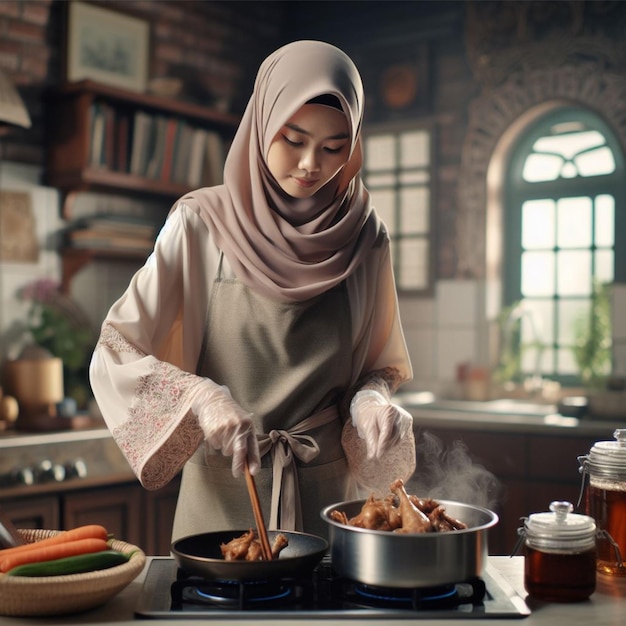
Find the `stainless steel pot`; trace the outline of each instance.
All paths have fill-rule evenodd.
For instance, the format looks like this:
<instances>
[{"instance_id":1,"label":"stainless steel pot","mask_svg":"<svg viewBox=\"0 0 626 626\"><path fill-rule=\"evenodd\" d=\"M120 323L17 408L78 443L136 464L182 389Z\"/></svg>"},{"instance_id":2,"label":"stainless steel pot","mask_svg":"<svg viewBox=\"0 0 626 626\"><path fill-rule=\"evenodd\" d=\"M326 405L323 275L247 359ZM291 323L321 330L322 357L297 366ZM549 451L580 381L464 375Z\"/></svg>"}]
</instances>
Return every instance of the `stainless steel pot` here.
<instances>
[{"instance_id":1,"label":"stainless steel pot","mask_svg":"<svg viewBox=\"0 0 626 626\"><path fill-rule=\"evenodd\" d=\"M488 554L488 529L498 523L498 515L487 509L452 501L440 500L449 515L466 523L469 528L457 531L416 534L402 534L385 531L368 530L337 523L329 517L332 510L344 511L349 519L359 513L366 500L355 500L332 504L321 511L321 518L329 524L330 552L334 569L340 574L353 580L372 585L408 588L433 586L464 581L482 575Z\"/></svg>"}]
</instances>

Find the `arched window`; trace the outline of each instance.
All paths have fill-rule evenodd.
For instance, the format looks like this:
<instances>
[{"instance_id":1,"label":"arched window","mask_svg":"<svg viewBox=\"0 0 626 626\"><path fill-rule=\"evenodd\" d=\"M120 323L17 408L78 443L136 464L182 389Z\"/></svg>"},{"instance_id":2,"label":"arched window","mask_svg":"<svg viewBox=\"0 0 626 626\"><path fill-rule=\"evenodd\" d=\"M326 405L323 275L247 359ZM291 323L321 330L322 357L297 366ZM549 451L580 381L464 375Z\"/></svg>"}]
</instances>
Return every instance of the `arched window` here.
<instances>
[{"instance_id":1,"label":"arched window","mask_svg":"<svg viewBox=\"0 0 626 626\"><path fill-rule=\"evenodd\" d=\"M504 305L512 306L519 303L518 316L520 320L521 370L526 375L540 374L567 383L578 382L579 369L573 352L582 319L588 318L595 286L626 279L626 231L624 165L622 150L610 129L596 114L578 107L564 107L552 111L529 128L515 147L509 164L505 197Z\"/></svg>"}]
</instances>

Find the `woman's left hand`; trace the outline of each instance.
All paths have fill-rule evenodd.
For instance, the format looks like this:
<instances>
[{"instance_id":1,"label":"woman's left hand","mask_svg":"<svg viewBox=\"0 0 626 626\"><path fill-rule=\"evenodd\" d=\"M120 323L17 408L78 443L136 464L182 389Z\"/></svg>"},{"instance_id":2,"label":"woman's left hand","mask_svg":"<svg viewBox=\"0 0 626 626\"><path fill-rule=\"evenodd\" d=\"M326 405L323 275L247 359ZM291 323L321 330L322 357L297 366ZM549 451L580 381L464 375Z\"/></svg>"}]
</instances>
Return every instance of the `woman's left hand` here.
<instances>
[{"instance_id":1,"label":"woman's left hand","mask_svg":"<svg viewBox=\"0 0 626 626\"><path fill-rule=\"evenodd\" d=\"M412 430L413 418L406 410L390 402L379 392L367 388L356 393L350 405L350 412L353 424L357 430L359 436L366 441L368 458L379 458Z\"/></svg>"}]
</instances>

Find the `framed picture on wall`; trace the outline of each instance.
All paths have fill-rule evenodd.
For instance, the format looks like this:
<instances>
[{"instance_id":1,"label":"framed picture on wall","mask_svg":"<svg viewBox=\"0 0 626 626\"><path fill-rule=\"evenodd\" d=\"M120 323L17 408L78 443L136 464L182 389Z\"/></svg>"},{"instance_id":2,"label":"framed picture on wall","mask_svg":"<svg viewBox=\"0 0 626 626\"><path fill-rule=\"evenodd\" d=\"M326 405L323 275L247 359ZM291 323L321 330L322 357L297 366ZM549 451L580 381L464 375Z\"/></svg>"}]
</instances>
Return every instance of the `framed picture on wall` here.
<instances>
[{"instance_id":1,"label":"framed picture on wall","mask_svg":"<svg viewBox=\"0 0 626 626\"><path fill-rule=\"evenodd\" d=\"M429 114L431 110L430 65L430 50L427 42L388 47L383 45L368 47L362 52L363 58L357 59L357 65L361 68L366 96L366 122L384 122L396 120L410 120Z\"/></svg>"},{"instance_id":2,"label":"framed picture on wall","mask_svg":"<svg viewBox=\"0 0 626 626\"><path fill-rule=\"evenodd\" d=\"M148 77L150 30L148 22L133 16L86 3L74 1L67 4L67 28L65 70L65 79L70 82L87 79L118 87L140 92L146 91Z\"/></svg>"}]
</instances>

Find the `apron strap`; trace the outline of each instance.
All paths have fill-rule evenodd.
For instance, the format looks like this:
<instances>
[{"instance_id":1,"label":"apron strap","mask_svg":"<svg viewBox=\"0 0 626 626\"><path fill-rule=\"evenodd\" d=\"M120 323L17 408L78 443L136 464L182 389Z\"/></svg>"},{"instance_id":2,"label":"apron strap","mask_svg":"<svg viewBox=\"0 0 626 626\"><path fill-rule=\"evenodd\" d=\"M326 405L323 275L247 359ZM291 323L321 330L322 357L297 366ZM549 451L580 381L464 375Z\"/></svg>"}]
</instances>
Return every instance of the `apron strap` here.
<instances>
[{"instance_id":1,"label":"apron strap","mask_svg":"<svg viewBox=\"0 0 626 626\"><path fill-rule=\"evenodd\" d=\"M273 479L269 529L301 530L303 526L301 503L298 476L294 456L303 462L308 463L319 455L320 449L314 438L304 433L332 422L339 417L337 406L332 406L305 419L289 430L272 430L258 438L261 457L271 451L272 457Z\"/></svg>"}]
</instances>

